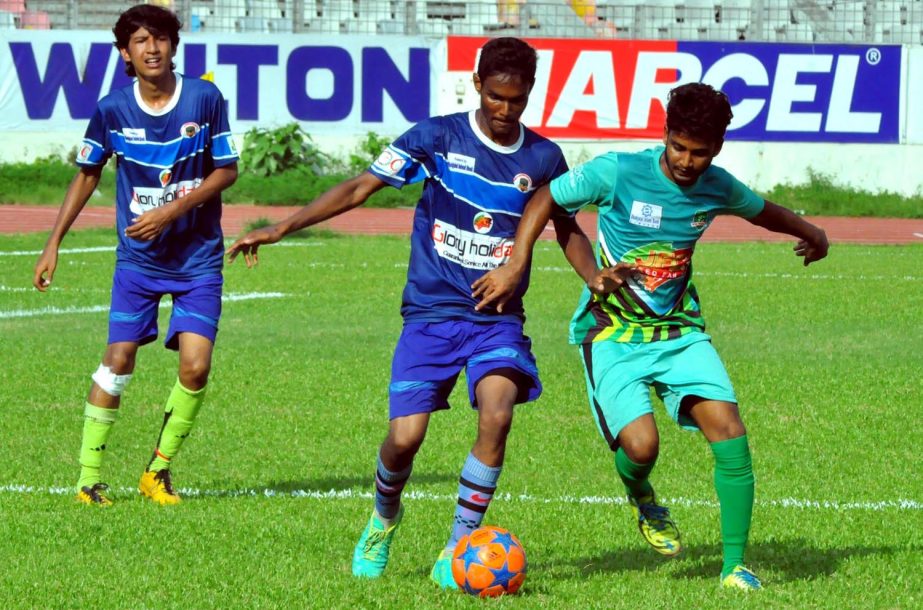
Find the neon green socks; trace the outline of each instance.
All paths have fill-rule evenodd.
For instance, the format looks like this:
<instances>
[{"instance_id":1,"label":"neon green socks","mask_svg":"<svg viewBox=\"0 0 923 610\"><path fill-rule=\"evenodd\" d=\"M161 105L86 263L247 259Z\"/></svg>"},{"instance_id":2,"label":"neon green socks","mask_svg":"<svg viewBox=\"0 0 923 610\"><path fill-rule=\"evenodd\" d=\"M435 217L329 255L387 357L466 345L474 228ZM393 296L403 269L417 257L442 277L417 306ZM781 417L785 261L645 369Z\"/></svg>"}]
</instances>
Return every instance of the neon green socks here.
<instances>
[{"instance_id":1,"label":"neon green socks","mask_svg":"<svg viewBox=\"0 0 923 610\"><path fill-rule=\"evenodd\" d=\"M615 452L615 467L625 487L627 492L632 498L639 499L653 494L653 489L648 478L656 462L656 460L648 464L637 464L630 460L627 455L621 447Z\"/></svg>"},{"instance_id":2,"label":"neon green socks","mask_svg":"<svg viewBox=\"0 0 923 610\"><path fill-rule=\"evenodd\" d=\"M746 435L735 438L710 444L715 458L715 468L714 481L720 505L720 516L723 547L723 556L722 579L736 566L742 565L751 522L754 499L754 480L751 457Z\"/></svg>"},{"instance_id":3,"label":"neon green socks","mask_svg":"<svg viewBox=\"0 0 923 610\"><path fill-rule=\"evenodd\" d=\"M205 397L206 387L193 391L186 388L177 380L165 405L164 421L152 461L148 466L148 471L157 471L169 468L171 460L178 452L184 440L188 436Z\"/></svg>"},{"instance_id":4,"label":"neon green socks","mask_svg":"<svg viewBox=\"0 0 923 610\"><path fill-rule=\"evenodd\" d=\"M107 440L117 416L118 410L98 407L87 402L84 411L84 423L80 455L81 471L77 489L87 486L91 486L101 481L100 470Z\"/></svg>"}]
</instances>

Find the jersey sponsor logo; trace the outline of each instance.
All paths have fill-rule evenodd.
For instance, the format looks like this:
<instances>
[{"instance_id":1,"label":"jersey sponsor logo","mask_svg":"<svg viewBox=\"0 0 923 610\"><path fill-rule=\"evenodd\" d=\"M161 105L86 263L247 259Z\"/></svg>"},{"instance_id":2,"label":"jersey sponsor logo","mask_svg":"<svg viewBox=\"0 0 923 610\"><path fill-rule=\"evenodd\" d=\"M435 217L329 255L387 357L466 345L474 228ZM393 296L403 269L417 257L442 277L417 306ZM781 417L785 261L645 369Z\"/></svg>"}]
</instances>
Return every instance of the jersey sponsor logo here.
<instances>
[{"instance_id":1,"label":"jersey sponsor logo","mask_svg":"<svg viewBox=\"0 0 923 610\"><path fill-rule=\"evenodd\" d=\"M200 127L197 123L193 122L187 122L182 125L180 129L180 133L181 137L188 138L194 137L199 131Z\"/></svg>"},{"instance_id":2,"label":"jersey sponsor logo","mask_svg":"<svg viewBox=\"0 0 923 610\"><path fill-rule=\"evenodd\" d=\"M142 142L146 140L146 133L144 128L124 128L122 133L126 141L131 142Z\"/></svg>"},{"instance_id":3,"label":"jersey sponsor logo","mask_svg":"<svg viewBox=\"0 0 923 610\"><path fill-rule=\"evenodd\" d=\"M463 230L449 223L437 219L434 223L432 233L435 250L440 257L469 269L486 270L491 270L506 262L511 254L514 242L512 238L494 237L486 236Z\"/></svg>"},{"instance_id":4,"label":"jersey sponsor logo","mask_svg":"<svg viewBox=\"0 0 923 610\"><path fill-rule=\"evenodd\" d=\"M404 166L406 162L404 158L389 148L381 153L373 165L377 169L384 174L393 176L398 174Z\"/></svg>"},{"instance_id":5,"label":"jersey sponsor logo","mask_svg":"<svg viewBox=\"0 0 923 610\"><path fill-rule=\"evenodd\" d=\"M169 183L172 177L172 170L168 169L162 170L159 175L159 178L162 185L164 188Z\"/></svg>"},{"instance_id":6,"label":"jersey sponsor logo","mask_svg":"<svg viewBox=\"0 0 923 610\"><path fill-rule=\"evenodd\" d=\"M664 242L655 242L634 249L628 252L622 257L622 261L637 264L637 273L628 282L634 287L642 287L648 292L653 292L662 285L672 280L684 277L688 272L694 248L685 248L674 250L671 243Z\"/></svg>"},{"instance_id":7,"label":"jersey sponsor logo","mask_svg":"<svg viewBox=\"0 0 923 610\"><path fill-rule=\"evenodd\" d=\"M660 228L662 213L662 206L657 205L635 200L632 204L632 208L630 213L629 222L636 225L648 228Z\"/></svg>"},{"instance_id":8,"label":"jersey sponsor logo","mask_svg":"<svg viewBox=\"0 0 923 610\"><path fill-rule=\"evenodd\" d=\"M489 233L493 225L493 218L488 212L478 212L473 219L473 226L476 232L480 234L484 234Z\"/></svg>"},{"instance_id":9,"label":"jersey sponsor logo","mask_svg":"<svg viewBox=\"0 0 923 610\"><path fill-rule=\"evenodd\" d=\"M83 144L80 148L76 157L76 162L84 162L88 161L92 148L89 144Z\"/></svg>"},{"instance_id":10,"label":"jersey sponsor logo","mask_svg":"<svg viewBox=\"0 0 923 610\"><path fill-rule=\"evenodd\" d=\"M532 186L532 180L530 176L524 173L520 173L513 177L513 184L522 192L527 192L531 190Z\"/></svg>"},{"instance_id":11,"label":"jersey sponsor logo","mask_svg":"<svg viewBox=\"0 0 923 610\"><path fill-rule=\"evenodd\" d=\"M705 229L708 225L708 215L707 211L699 210L694 213L691 223L692 227L701 231Z\"/></svg>"},{"instance_id":12,"label":"jersey sponsor logo","mask_svg":"<svg viewBox=\"0 0 923 610\"><path fill-rule=\"evenodd\" d=\"M475 168L475 160L473 157L457 153L449 152L446 157L449 168L465 171L473 172Z\"/></svg>"},{"instance_id":13,"label":"jersey sponsor logo","mask_svg":"<svg viewBox=\"0 0 923 610\"><path fill-rule=\"evenodd\" d=\"M167 185L163 188L139 187L134 187L129 208L135 214L142 214L147 211L165 205L190 193L201 185L202 179L197 179Z\"/></svg>"}]
</instances>

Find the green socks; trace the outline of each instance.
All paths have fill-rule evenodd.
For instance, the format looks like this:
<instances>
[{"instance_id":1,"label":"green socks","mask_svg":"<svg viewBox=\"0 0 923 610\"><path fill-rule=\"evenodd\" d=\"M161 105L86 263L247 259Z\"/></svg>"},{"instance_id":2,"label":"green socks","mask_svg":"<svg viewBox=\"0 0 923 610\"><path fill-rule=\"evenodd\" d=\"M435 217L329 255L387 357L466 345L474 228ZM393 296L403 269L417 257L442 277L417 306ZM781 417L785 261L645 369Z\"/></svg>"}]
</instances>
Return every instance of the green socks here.
<instances>
[{"instance_id":1,"label":"green socks","mask_svg":"<svg viewBox=\"0 0 923 610\"><path fill-rule=\"evenodd\" d=\"M165 405L164 422L152 460L147 469L151 471L157 471L169 468L171 460L178 452L183 442L190 432L205 396L206 387L194 391L186 389L178 379Z\"/></svg>"},{"instance_id":2,"label":"green socks","mask_svg":"<svg viewBox=\"0 0 923 610\"><path fill-rule=\"evenodd\" d=\"M627 455L621 447L615 452L615 467L625 487L627 492L632 498L639 499L653 494L653 489L648 479L656 461L646 464L637 464L630 460Z\"/></svg>"},{"instance_id":3,"label":"green socks","mask_svg":"<svg viewBox=\"0 0 923 610\"><path fill-rule=\"evenodd\" d=\"M720 516L723 547L723 556L722 579L736 566L742 565L751 522L754 499L754 479L747 435L710 444L715 458L715 468L714 481L720 505Z\"/></svg>"},{"instance_id":4,"label":"green socks","mask_svg":"<svg viewBox=\"0 0 923 610\"><path fill-rule=\"evenodd\" d=\"M81 471L78 483L78 489L86 486L90 487L101 481L100 470L107 440L117 416L118 410L98 407L87 402L84 411L84 423L80 456Z\"/></svg>"}]
</instances>

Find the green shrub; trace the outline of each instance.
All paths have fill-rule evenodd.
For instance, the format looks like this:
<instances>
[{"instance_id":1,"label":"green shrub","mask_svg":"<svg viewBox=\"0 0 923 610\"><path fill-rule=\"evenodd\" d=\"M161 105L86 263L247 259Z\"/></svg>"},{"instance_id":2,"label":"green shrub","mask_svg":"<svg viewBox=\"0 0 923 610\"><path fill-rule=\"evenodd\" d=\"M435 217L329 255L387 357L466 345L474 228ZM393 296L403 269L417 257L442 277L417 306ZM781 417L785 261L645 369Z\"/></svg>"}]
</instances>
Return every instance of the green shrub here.
<instances>
[{"instance_id":1,"label":"green shrub","mask_svg":"<svg viewBox=\"0 0 923 610\"><path fill-rule=\"evenodd\" d=\"M241 154L240 167L243 172L264 176L268 176L296 168L306 168L317 175L325 172L332 160L330 156L319 150L308 133L304 131L298 123L292 123L275 129L253 127L245 133L243 147Z\"/></svg>"}]
</instances>

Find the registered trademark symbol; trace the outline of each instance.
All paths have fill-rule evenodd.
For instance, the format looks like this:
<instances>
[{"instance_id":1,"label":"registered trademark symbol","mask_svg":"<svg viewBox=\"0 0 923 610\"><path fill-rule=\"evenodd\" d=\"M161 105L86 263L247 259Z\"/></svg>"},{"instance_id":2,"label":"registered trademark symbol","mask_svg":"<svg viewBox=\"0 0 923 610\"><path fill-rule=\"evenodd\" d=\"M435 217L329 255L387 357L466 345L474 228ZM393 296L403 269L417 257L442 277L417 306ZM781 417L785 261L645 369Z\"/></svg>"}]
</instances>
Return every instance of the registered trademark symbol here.
<instances>
[{"instance_id":1,"label":"registered trademark symbol","mask_svg":"<svg viewBox=\"0 0 923 610\"><path fill-rule=\"evenodd\" d=\"M877 65L881 60L881 52L876 48L869 48L866 53L866 60L868 64L873 65Z\"/></svg>"}]
</instances>

